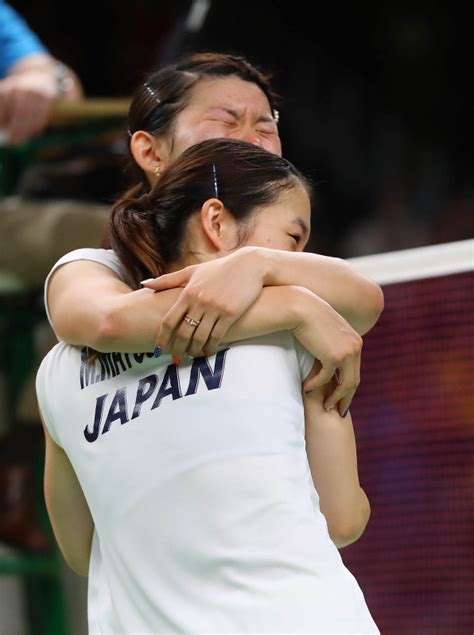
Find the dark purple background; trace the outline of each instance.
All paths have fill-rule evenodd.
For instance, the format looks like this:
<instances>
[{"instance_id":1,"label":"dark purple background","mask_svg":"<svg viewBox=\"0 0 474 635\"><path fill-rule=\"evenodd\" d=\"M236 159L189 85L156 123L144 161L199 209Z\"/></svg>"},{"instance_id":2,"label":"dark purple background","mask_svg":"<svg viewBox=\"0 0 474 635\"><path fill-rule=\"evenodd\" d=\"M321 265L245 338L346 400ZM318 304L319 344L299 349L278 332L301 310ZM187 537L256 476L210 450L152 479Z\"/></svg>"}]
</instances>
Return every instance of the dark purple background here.
<instances>
[{"instance_id":1,"label":"dark purple background","mask_svg":"<svg viewBox=\"0 0 474 635\"><path fill-rule=\"evenodd\" d=\"M471 635L474 629L474 370L473 274L466 273L391 285L384 287L386 307L378 325L364 339L362 382L351 409L357 437L361 483L371 500L372 516L365 533L359 541L341 551L344 561L357 578L383 635Z\"/></svg>"}]
</instances>

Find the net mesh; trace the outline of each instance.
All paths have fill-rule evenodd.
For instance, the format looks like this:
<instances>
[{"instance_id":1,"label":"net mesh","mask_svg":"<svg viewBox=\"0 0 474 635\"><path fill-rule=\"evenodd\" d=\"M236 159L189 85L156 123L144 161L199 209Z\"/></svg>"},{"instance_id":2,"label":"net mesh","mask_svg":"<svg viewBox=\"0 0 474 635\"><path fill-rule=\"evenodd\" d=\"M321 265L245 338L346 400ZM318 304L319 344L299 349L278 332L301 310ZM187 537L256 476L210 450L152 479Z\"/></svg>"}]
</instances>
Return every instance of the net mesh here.
<instances>
[{"instance_id":1,"label":"net mesh","mask_svg":"<svg viewBox=\"0 0 474 635\"><path fill-rule=\"evenodd\" d=\"M461 635L474 633L474 339L473 314L474 308L473 275L472 270L384 285L385 309L377 326L364 337L361 385L351 407L357 439L361 483L371 501L372 515L365 533L359 541L341 551L343 559L360 583L374 618L383 634L421 635L426 634Z\"/></svg>"}]
</instances>

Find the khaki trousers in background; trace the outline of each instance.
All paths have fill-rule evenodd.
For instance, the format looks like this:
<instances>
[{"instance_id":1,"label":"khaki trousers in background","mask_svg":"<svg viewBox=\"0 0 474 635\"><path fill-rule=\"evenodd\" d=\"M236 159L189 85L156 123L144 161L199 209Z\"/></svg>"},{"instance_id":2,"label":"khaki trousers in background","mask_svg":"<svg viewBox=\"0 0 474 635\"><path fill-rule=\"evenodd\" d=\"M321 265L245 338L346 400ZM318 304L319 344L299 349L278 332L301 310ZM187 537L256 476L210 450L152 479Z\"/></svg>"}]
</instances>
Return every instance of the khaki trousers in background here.
<instances>
[{"instance_id":1,"label":"khaki trousers in background","mask_svg":"<svg viewBox=\"0 0 474 635\"><path fill-rule=\"evenodd\" d=\"M110 205L70 199L56 200L29 199L18 196L0 199L0 269L2 273L13 275L29 288L38 289L38 293L42 293L45 278L56 261L67 252L82 247L100 247L110 209ZM16 421L31 423L39 422L35 390L35 380L37 365L25 382L14 417ZM38 326L37 349L34 354L39 361L57 341L49 325L45 323Z\"/></svg>"},{"instance_id":2,"label":"khaki trousers in background","mask_svg":"<svg viewBox=\"0 0 474 635\"><path fill-rule=\"evenodd\" d=\"M110 205L66 199L62 200L36 200L14 196L0 200L0 270L9 273L13 273L29 286L42 286L47 275L52 266L62 255L76 248L100 246L108 216Z\"/></svg>"}]
</instances>

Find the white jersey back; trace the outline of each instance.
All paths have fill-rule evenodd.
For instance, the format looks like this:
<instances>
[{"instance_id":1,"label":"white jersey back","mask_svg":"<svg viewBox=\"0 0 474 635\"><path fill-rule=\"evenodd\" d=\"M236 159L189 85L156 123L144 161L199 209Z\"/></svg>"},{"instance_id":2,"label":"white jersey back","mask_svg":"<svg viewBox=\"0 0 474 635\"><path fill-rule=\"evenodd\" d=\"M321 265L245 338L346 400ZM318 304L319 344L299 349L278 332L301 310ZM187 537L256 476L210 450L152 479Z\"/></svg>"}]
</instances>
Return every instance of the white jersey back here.
<instances>
[{"instance_id":1,"label":"white jersey back","mask_svg":"<svg viewBox=\"0 0 474 635\"><path fill-rule=\"evenodd\" d=\"M90 566L88 607L90 634L220 633L378 633L356 580L344 565L329 536L306 458L301 383L312 367L313 359L287 331L231 345L210 358L187 359L177 367L167 355L157 359L150 354L109 353L88 364L87 350L58 343L43 360L36 379L39 405L52 438L66 451L86 496L95 524Z\"/></svg>"}]
</instances>

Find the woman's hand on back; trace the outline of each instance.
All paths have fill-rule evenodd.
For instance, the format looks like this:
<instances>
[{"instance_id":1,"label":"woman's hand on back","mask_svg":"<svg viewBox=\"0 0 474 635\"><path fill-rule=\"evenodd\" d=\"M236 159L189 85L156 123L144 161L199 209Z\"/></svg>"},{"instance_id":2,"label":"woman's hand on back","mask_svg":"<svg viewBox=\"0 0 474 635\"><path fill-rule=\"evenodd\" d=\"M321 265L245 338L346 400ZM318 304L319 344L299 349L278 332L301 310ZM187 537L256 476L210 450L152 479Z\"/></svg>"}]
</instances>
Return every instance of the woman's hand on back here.
<instances>
[{"instance_id":1,"label":"woman's hand on back","mask_svg":"<svg viewBox=\"0 0 474 635\"><path fill-rule=\"evenodd\" d=\"M306 392L329 383L335 378L337 383L325 400L324 405L325 409L329 410L337 406L340 415L344 416L349 408L351 402L360 382L360 371L362 344L362 338L343 317L338 314L329 304L314 294L300 287L301 294L297 306L299 317L299 324L292 331L295 336L306 349L311 352L320 363L321 367L316 365L313 371L305 381L303 387Z\"/></svg>"},{"instance_id":2,"label":"woman's hand on back","mask_svg":"<svg viewBox=\"0 0 474 635\"><path fill-rule=\"evenodd\" d=\"M179 358L186 353L194 356L215 354L230 327L254 304L261 294L265 274L261 260L251 248L243 248L227 256L208 262L187 267L182 270L143 282L143 286L158 291L179 287L184 287L178 299L164 317L156 341L156 345ZM303 387L307 390L329 383L333 377L337 378L338 385L327 398L324 405L328 409L337 406L341 416L347 411L360 382L360 371L362 338L341 315L317 295L302 287L292 286L292 291L296 296L291 311L295 316L292 332L305 348L321 362L322 367L318 374L307 379ZM197 327L189 325L184 319L186 315L200 322Z\"/></svg>"},{"instance_id":3,"label":"woman's hand on back","mask_svg":"<svg viewBox=\"0 0 474 635\"><path fill-rule=\"evenodd\" d=\"M219 344L232 324L239 319L256 300L262 291L264 275L263 267L259 268L259 260L250 249L243 248L227 256L203 263L189 266L179 271L163 275L158 278L144 281L142 286L159 291L180 287L184 288L177 301L164 317L156 341L156 346L180 358L186 353L192 356L211 355L218 350ZM184 321L185 315L200 323L196 328Z\"/></svg>"}]
</instances>

